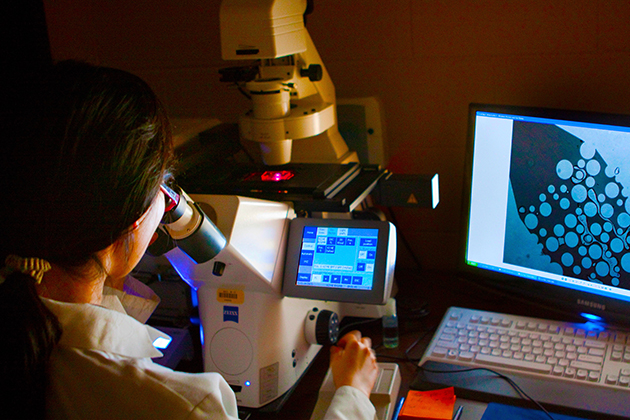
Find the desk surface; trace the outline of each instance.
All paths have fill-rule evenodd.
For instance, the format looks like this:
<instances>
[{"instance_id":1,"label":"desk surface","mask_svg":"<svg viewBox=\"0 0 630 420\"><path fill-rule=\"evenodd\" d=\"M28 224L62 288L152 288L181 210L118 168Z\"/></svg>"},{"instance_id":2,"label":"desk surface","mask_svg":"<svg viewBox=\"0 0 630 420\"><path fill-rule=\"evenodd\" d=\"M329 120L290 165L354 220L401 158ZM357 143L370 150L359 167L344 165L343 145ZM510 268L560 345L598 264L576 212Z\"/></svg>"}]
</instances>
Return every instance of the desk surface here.
<instances>
[{"instance_id":1,"label":"desk surface","mask_svg":"<svg viewBox=\"0 0 630 420\"><path fill-rule=\"evenodd\" d=\"M382 329L379 320L356 327L364 334L372 338L379 362L397 362L400 368L402 383L399 395L406 395L410 384L417 375L417 361L422 355L432 336L433 330L439 323L448 307L457 306L526 315L531 314L532 307L527 303L506 299L504 295L490 292L454 275L436 272L428 272L408 279L397 277L399 290L397 294L400 336L400 346L396 349L387 349L380 345ZM318 397L318 391L328 368L328 353L325 349L318 356L281 409L274 413L255 412L251 414L250 420L265 419L309 419ZM462 420L480 419L485 404L466 402L471 407L466 409ZM553 312L545 313L545 308L536 307L537 316L554 318ZM429 311L424 317L417 317L424 304ZM413 346L407 356L416 362L404 362L405 351Z\"/></svg>"}]
</instances>

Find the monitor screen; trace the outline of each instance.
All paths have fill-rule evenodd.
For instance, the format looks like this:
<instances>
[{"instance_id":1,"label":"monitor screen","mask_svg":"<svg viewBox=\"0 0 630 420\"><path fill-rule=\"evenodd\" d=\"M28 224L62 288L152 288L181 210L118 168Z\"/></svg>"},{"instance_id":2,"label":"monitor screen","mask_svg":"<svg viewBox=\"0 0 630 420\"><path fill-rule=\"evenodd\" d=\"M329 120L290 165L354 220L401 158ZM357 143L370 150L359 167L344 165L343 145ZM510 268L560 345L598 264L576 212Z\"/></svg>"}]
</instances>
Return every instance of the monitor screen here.
<instances>
[{"instance_id":1,"label":"monitor screen","mask_svg":"<svg viewBox=\"0 0 630 420\"><path fill-rule=\"evenodd\" d=\"M599 315L611 320L630 317L630 116L506 106L472 104L470 108L465 193L467 204L462 266L466 273L481 276L493 284L537 300L547 300L555 306L572 312Z\"/></svg>"},{"instance_id":2,"label":"monitor screen","mask_svg":"<svg viewBox=\"0 0 630 420\"><path fill-rule=\"evenodd\" d=\"M396 240L395 229L390 222L361 220L297 218L291 221L287 251L283 289L284 294L288 296L348 302L384 304L391 290L396 250Z\"/></svg>"}]
</instances>

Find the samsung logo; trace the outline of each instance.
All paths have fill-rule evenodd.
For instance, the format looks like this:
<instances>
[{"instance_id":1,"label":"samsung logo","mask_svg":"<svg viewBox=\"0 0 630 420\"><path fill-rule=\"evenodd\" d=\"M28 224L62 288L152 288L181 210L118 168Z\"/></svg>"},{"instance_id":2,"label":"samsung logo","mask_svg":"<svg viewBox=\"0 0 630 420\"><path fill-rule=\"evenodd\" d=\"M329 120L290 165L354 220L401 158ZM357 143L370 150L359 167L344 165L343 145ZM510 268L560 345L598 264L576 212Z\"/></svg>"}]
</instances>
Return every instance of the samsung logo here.
<instances>
[{"instance_id":1,"label":"samsung logo","mask_svg":"<svg viewBox=\"0 0 630 420\"><path fill-rule=\"evenodd\" d=\"M577 299L577 304L579 305L604 311L606 310L606 306L603 304L595 302L582 299Z\"/></svg>"},{"instance_id":2,"label":"samsung logo","mask_svg":"<svg viewBox=\"0 0 630 420\"><path fill-rule=\"evenodd\" d=\"M235 306L224 306L223 309L223 320L224 322L231 321L237 323L239 322L239 308Z\"/></svg>"}]
</instances>

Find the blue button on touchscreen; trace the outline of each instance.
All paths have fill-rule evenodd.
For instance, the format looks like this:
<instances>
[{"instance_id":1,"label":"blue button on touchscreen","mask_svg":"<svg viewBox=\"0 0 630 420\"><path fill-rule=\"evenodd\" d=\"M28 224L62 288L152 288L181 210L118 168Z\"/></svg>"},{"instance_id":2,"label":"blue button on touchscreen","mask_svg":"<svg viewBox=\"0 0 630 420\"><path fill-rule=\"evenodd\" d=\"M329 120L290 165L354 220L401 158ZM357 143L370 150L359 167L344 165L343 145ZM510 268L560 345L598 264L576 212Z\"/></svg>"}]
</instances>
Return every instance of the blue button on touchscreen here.
<instances>
[{"instance_id":1,"label":"blue button on touchscreen","mask_svg":"<svg viewBox=\"0 0 630 420\"><path fill-rule=\"evenodd\" d=\"M297 281L297 286L310 286L368 290L372 289L378 238L378 229L362 228L345 228L306 226L303 231L302 242Z\"/></svg>"}]
</instances>

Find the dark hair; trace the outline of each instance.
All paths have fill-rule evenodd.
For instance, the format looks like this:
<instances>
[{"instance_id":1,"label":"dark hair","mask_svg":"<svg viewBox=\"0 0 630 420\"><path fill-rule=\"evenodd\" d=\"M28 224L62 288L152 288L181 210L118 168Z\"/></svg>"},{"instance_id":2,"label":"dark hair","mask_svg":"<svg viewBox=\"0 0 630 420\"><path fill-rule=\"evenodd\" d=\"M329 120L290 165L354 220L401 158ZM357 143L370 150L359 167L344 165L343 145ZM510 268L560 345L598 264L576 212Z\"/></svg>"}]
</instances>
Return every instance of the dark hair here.
<instances>
[{"instance_id":1,"label":"dark hair","mask_svg":"<svg viewBox=\"0 0 630 420\"><path fill-rule=\"evenodd\" d=\"M1 110L0 181L0 230L4 237L0 244L0 266L8 254L41 258L72 272L98 261L96 254L124 236L132 225L148 210L170 168L172 149L169 123L164 108L148 85L139 78L124 71L69 61L56 64L51 68L16 85ZM0 405L4 415L27 418L44 417L45 363L61 335L59 323L36 296L33 278L14 272L0 286L0 376L13 393L0 393Z\"/></svg>"}]
</instances>

